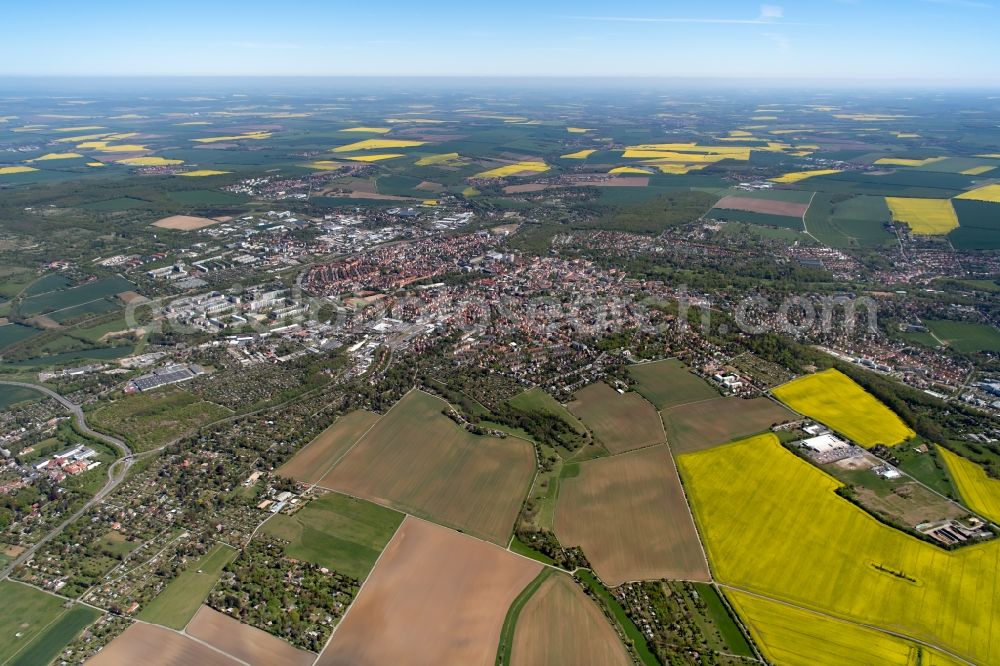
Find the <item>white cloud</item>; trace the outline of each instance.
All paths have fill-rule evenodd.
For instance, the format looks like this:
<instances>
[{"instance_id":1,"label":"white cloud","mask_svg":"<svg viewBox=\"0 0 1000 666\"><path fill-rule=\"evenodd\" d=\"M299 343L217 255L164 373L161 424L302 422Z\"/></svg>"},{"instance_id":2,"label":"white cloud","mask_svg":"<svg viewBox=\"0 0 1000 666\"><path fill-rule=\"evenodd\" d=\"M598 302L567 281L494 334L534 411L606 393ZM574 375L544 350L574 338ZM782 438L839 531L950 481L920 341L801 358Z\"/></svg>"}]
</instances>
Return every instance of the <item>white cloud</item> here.
<instances>
[{"instance_id":1,"label":"white cloud","mask_svg":"<svg viewBox=\"0 0 1000 666\"><path fill-rule=\"evenodd\" d=\"M783 7L775 5L764 4L766 5L761 5L760 12L758 19L764 21L774 20L783 18Z\"/></svg>"}]
</instances>

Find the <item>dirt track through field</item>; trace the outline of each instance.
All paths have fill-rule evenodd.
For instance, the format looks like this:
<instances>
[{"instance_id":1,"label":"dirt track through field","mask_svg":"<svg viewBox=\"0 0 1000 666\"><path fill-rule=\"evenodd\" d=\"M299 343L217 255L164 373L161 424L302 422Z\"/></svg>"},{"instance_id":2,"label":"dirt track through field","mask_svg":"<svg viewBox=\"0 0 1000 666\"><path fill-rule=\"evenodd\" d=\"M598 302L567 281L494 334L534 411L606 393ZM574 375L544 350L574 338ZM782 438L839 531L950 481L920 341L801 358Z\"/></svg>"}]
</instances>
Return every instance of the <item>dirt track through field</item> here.
<instances>
[{"instance_id":1,"label":"dirt track through field","mask_svg":"<svg viewBox=\"0 0 1000 666\"><path fill-rule=\"evenodd\" d=\"M297 649L280 639L261 630L242 623L234 618L203 605L184 632L254 666L311 666L317 656L312 653Z\"/></svg>"},{"instance_id":2,"label":"dirt track through field","mask_svg":"<svg viewBox=\"0 0 1000 666\"><path fill-rule=\"evenodd\" d=\"M276 471L280 475L304 483L315 484L359 438L377 422L380 416L369 411L359 410L342 415L330 426L317 436L291 459Z\"/></svg>"},{"instance_id":3,"label":"dirt track through field","mask_svg":"<svg viewBox=\"0 0 1000 666\"><path fill-rule=\"evenodd\" d=\"M509 606L520 593L541 571L541 565L508 552L497 546L409 516L387 547L369 578L317 662L317 666L360 666L390 664L453 664L490 666L494 664L502 626Z\"/></svg>"}]
</instances>

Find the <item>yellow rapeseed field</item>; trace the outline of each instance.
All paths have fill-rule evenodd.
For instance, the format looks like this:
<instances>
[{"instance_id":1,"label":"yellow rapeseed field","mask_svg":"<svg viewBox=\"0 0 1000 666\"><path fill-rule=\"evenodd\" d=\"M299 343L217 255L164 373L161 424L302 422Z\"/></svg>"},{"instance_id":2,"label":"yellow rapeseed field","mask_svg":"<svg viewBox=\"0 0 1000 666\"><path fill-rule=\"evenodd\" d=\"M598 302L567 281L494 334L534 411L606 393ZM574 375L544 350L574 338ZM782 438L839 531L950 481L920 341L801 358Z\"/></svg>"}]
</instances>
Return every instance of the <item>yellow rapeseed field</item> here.
<instances>
[{"instance_id":1,"label":"yellow rapeseed field","mask_svg":"<svg viewBox=\"0 0 1000 666\"><path fill-rule=\"evenodd\" d=\"M964 175L973 175L971 176L981 175L995 169L995 166L984 165L982 166L973 167L960 172Z\"/></svg>"},{"instance_id":2,"label":"yellow rapeseed field","mask_svg":"<svg viewBox=\"0 0 1000 666\"><path fill-rule=\"evenodd\" d=\"M374 162L404 157L405 155L397 153L391 153L387 154L377 154L365 155L341 156L345 159L363 162Z\"/></svg>"},{"instance_id":3,"label":"yellow rapeseed field","mask_svg":"<svg viewBox=\"0 0 1000 666\"><path fill-rule=\"evenodd\" d=\"M996 159L1000 159L1000 153L995 153L991 154L983 154L977 155L977 157L984 158Z\"/></svg>"},{"instance_id":4,"label":"yellow rapeseed field","mask_svg":"<svg viewBox=\"0 0 1000 666\"><path fill-rule=\"evenodd\" d=\"M841 483L784 448L773 433L677 457L677 463L716 581L848 620L894 631L951 651L979 664L1000 663L1000 594L1000 539L949 552L885 525L834 492Z\"/></svg>"},{"instance_id":5,"label":"yellow rapeseed field","mask_svg":"<svg viewBox=\"0 0 1000 666\"><path fill-rule=\"evenodd\" d=\"M771 663L783 666L842 666L846 664L876 664L888 666L917 666L917 646L895 637L850 623L834 619L741 592L727 590L726 595L734 608L747 625L755 642Z\"/></svg>"},{"instance_id":6,"label":"yellow rapeseed field","mask_svg":"<svg viewBox=\"0 0 1000 666\"><path fill-rule=\"evenodd\" d=\"M996 203L1000 203L1000 185L996 184L991 184L964 193L957 196L958 199L973 200Z\"/></svg>"},{"instance_id":7,"label":"yellow rapeseed field","mask_svg":"<svg viewBox=\"0 0 1000 666\"><path fill-rule=\"evenodd\" d=\"M498 167L476 174L476 178L502 178L525 172L532 172L539 173L547 171L550 167L543 162L525 161Z\"/></svg>"},{"instance_id":8,"label":"yellow rapeseed field","mask_svg":"<svg viewBox=\"0 0 1000 666\"><path fill-rule=\"evenodd\" d=\"M623 166L613 168L607 173L612 174L629 174L652 175L652 172L641 168Z\"/></svg>"},{"instance_id":9,"label":"yellow rapeseed field","mask_svg":"<svg viewBox=\"0 0 1000 666\"><path fill-rule=\"evenodd\" d=\"M450 165L449 164L459 161L459 153L455 152L449 153L425 156L417 160L415 164L419 166Z\"/></svg>"},{"instance_id":10,"label":"yellow rapeseed field","mask_svg":"<svg viewBox=\"0 0 1000 666\"><path fill-rule=\"evenodd\" d=\"M195 170L181 173L176 175L188 177L203 177L228 174L232 172L224 171L204 169L205 170Z\"/></svg>"},{"instance_id":11,"label":"yellow rapeseed field","mask_svg":"<svg viewBox=\"0 0 1000 666\"><path fill-rule=\"evenodd\" d=\"M93 125L94 126L82 126L72 127L56 128L54 131L62 133L69 132L91 131L96 130L105 129L105 127Z\"/></svg>"},{"instance_id":12,"label":"yellow rapeseed field","mask_svg":"<svg viewBox=\"0 0 1000 666\"><path fill-rule=\"evenodd\" d=\"M818 169L816 170L794 172L790 172L774 178L770 179L772 182L781 183L795 183L813 177L838 173L842 171L838 169Z\"/></svg>"},{"instance_id":13,"label":"yellow rapeseed field","mask_svg":"<svg viewBox=\"0 0 1000 666\"><path fill-rule=\"evenodd\" d=\"M102 140L100 141L90 141L81 143L76 146L77 149L89 149L96 150L100 152L139 152L149 150L145 145L133 144L121 144L109 145L108 141Z\"/></svg>"},{"instance_id":14,"label":"yellow rapeseed field","mask_svg":"<svg viewBox=\"0 0 1000 666\"><path fill-rule=\"evenodd\" d=\"M594 129L592 128L569 127L567 127L567 131L571 133L585 133Z\"/></svg>"},{"instance_id":15,"label":"yellow rapeseed field","mask_svg":"<svg viewBox=\"0 0 1000 666\"><path fill-rule=\"evenodd\" d=\"M0 175L6 175L32 172L40 170L34 167L22 166L5 166L7 167L0 166Z\"/></svg>"},{"instance_id":16,"label":"yellow rapeseed field","mask_svg":"<svg viewBox=\"0 0 1000 666\"><path fill-rule=\"evenodd\" d=\"M662 174L673 175L684 175L692 171L701 170L710 165L708 163L696 164L682 164L669 162L649 161L643 163L657 168Z\"/></svg>"},{"instance_id":17,"label":"yellow rapeseed field","mask_svg":"<svg viewBox=\"0 0 1000 666\"><path fill-rule=\"evenodd\" d=\"M895 136L900 139L909 138L920 138L920 135L915 133L898 132Z\"/></svg>"},{"instance_id":18,"label":"yellow rapeseed field","mask_svg":"<svg viewBox=\"0 0 1000 666\"><path fill-rule=\"evenodd\" d=\"M989 477L982 467L942 447L938 447L938 451L947 466L948 471L960 494L970 508L979 513L986 518L996 523L1000 523L1000 480Z\"/></svg>"},{"instance_id":19,"label":"yellow rapeseed field","mask_svg":"<svg viewBox=\"0 0 1000 666\"><path fill-rule=\"evenodd\" d=\"M74 143L99 139L110 136L112 135L108 133L98 133L96 134L79 135L77 136L65 137L55 140L54 143Z\"/></svg>"},{"instance_id":20,"label":"yellow rapeseed field","mask_svg":"<svg viewBox=\"0 0 1000 666\"><path fill-rule=\"evenodd\" d=\"M334 147L333 152L349 152L362 150L393 149L422 146L427 142L421 141L382 139L367 139L335 148Z\"/></svg>"},{"instance_id":21,"label":"yellow rapeseed field","mask_svg":"<svg viewBox=\"0 0 1000 666\"><path fill-rule=\"evenodd\" d=\"M365 133L383 134L389 132L392 128L384 127L368 127L361 126L357 127L347 128L338 130L342 132Z\"/></svg>"},{"instance_id":22,"label":"yellow rapeseed field","mask_svg":"<svg viewBox=\"0 0 1000 666\"><path fill-rule=\"evenodd\" d=\"M131 166L170 166L183 164L183 160L175 159L171 159L155 156L148 156L144 157L139 157L117 160L117 163L125 164Z\"/></svg>"},{"instance_id":23,"label":"yellow rapeseed field","mask_svg":"<svg viewBox=\"0 0 1000 666\"><path fill-rule=\"evenodd\" d=\"M85 164L89 167L100 167L105 166L105 163L97 161L98 162L88 162Z\"/></svg>"},{"instance_id":24,"label":"yellow rapeseed field","mask_svg":"<svg viewBox=\"0 0 1000 666\"><path fill-rule=\"evenodd\" d=\"M321 170L335 170L344 166L344 162L340 162L325 160L317 161L304 165L310 168Z\"/></svg>"},{"instance_id":25,"label":"yellow rapeseed field","mask_svg":"<svg viewBox=\"0 0 1000 666\"><path fill-rule=\"evenodd\" d=\"M939 235L946 234L960 225L951 201L947 199L934 199L891 197L884 197L895 221L906 222L909 226L913 233L924 235Z\"/></svg>"},{"instance_id":26,"label":"yellow rapeseed field","mask_svg":"<svg viewBox=\"0 0 1000 666\"><path fill-rule=\"evenodd\" d=\"M78 153L70 152L68 153L49 153L27 161L29 163L33 162L55 160L80 158L84 156Z\"/></svg>"},{"instance_id":27,"label":"yellow rapeseed field","mask_svg":"<svg viewBox=\"0 0 1000 666\"><path fill-rule=\"evenodd\" d=\"M585 159L595 152L595 149L586 149L575 152L561 155L561 159Z\"/></svg>"},{"instance_id":28,"label":"yellow rapeseed field","mask_svg":"<svg viewBox=\"0 0 1000 666\"><path fill-rule=\"evenodd\" d=\"M804 376L773 389L773 395L794 410L820 422L865 447L870 447L876 444L895 445L912 437L916 434L893 412L848 377L834 368L821 372Z\"/></svg>"},{"instance_id":29,"label":"yellow rapeseed field","mask_svg":"<svg viewBox=\"0 0 1000 666\"><path fill-rule=\"evenodd\" d=\"M704 153L686 153L671 151L636 149L631 148L625 150L622 157L628 159L655 159L666 162L671 161L685 163L712 163L721 161L726 159L749 160L750 148L743 148L731 152L710 154Z\"/></svg>"},{"instance_id":30,"label":"yellow rapeseed field","mask_svg":"<svg viewBox=\"0 0 1000 666\"><path fill-rule=\"evenodd\" d=\"M888 166L897 166L918 167L923 166L948 159L945 157L934 157L921 159L893 158L880 158L874 162L875 165Z\"/></svg>"},{"instance_id":31,"label":"yellow rapeseed field","mask_svg":"<svg viewBox=\"0 0 1000 666\"><path fill-rule=\"evenodd\" d=\"M271 137L273 133L262 131L255 131L237 135L206 137L193 139L193 141L200 143L212 143L233 141L246 140L263 140Z\"/></svg>"}]
</instances>

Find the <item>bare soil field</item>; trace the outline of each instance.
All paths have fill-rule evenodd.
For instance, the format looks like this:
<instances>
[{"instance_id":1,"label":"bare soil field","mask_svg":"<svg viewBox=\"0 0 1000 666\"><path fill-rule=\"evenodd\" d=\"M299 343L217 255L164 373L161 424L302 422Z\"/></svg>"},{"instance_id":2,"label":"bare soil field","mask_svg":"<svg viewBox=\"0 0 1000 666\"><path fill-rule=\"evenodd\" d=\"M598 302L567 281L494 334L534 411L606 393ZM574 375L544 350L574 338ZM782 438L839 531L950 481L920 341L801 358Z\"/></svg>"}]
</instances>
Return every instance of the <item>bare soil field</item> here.
<instances>
[{"instance_id":1,"label":"bare soil field","mask_svg":"<svg viewBox=\"0 0 1000 666\"><path fill-rule=\"evenodd\" d=\"M186 633L254 666L269 666L279 664L283 666L311 666L316 657L313 653L295 648L282 640L265 632L240 622L207 606L202 606L185 629Z\"/></svg>"},{"instance_id":2,"label":"bare soil field","mask_svg":"<svg viewBox=\"0 0 1000 666\"><path fill-rule=\"evenodd\" d=\"M201 217L182 215L175 215L163 218L153 223L156 227L175 230L197 230L217 223L217 220Z\"/></svg>"},{"instance_id":3,"label":"bare soil field","mask_svg":"<svg viewBox=\"0 0 1000 666\"><path fill-rule=\"evenodd\" d=\"M808 208L808 204L756 198L733 196L726 196L716 204L715 208L794 217L802 217Z\"/></svg>"},{"instance_id":4,"label":"bare soil field","mask_svg":"<svg viewBox=\"0 0 1000 666\"><path fill-rule=\"evenodd\" d=\"M146 302L148 299L134 291L125 291L117 294L117 298L126 304L130 304L134 302Z\"/></svg>"},{"instance_id":5,"label":"bare soil field","mask_svg":"<svg viewBox=\"0 0 1000 666\"><path fill-rule=\"evenodd\" d=\"M473 435L441 413L448 405L444 400L420 391L411 391L387 412L375 425L318 484L323 487L366 499L461 530L500 544L506 544L535 471L535 460L530 442L516 438L500 439Z\"/></svg>"},{"instance_id":6,"label":"bare soil field","mask_svg":"<svg viewBox=\"0 0 1000 666\"><path fill-rule=\"evenodd\" d=\"M512 666L533 666L537 664L555 665L562 664L577 666L632 666L632 659L603 613L572 579L565 575L554 575L545 580L524 606L517 621L510 661Z\"/></svg>"},{"instance_id":7,"label":"bare soil field","mask_svg":"<svg viewBox=\"0 0 1000 666\"><path fill-rule=\"evenodd\" d=\"M751 399L732 397L720 397L715 399L683 405L666 410L661 413L668 444L675 455L701 450L768 430L774 424L794 420L796 416L775 401L762 397Z\"/></svg>"},{"instance_id":8,"label":"bare soil field","mask_svg":"<svg viewBox=\"0 0 1000 666\"><path fill-rule=\"evenodd\" d=\"M567 178L565 181L572 185L578 185L602 187L646 187L649 183L649 177L641 176L627 176L596 179L592 176L580 176Z\"/></svg>"},{"instance_id":9,"label":"bare soil field","mask_svg":"<svg viewBox=\"0 0 1000 666\"><path fill-rule=\"evenodd\" d=\"M636 392L629 392L622 395L603 382L596 382L576 392L573 401L566 407L592 431L598 441L614 454L660 443L665 440L659 417L654 407Z\"/></svg>"},{"instance_id":10,"label":"bare soil field","mask_svg":"<svg viewBox=\"0 0 1000 666\"><path fill-rule=\"evenodd\" d=\"M430 523L410 517L401 526L317 662L317 666L357 666L391 664L452 664L492 666L495 661L501 630L508 608L516 597L540 573L541 565L495 546Z\"/></svg>"},{"instance_id":11,"label":"bare soil field","mask_svg":"<svg viewBox=\"0 0 1000 666\"><path fill-rule=\"evenodd\" d=\"M525 183L527 184L510 185L503 188L503 192L511 194L518 193L526 193L542 191L551 186L545 183Z\"/></svg>"},{"instance_id":12,"label":"bare soil field","mask_svg":"<svg viewBox=\"0 0 1000 666\"><path fill-rule=\"evenodd\" d=\"M319 481L340 457L368 430L378 421L380 415L362 410L358 410L341 416L333 423L277 470L278 475L293 479L301 483L313 484Z\"/></svg>"},{"instance_id":13,"label":"bare soil field","mask_svg":"<svg viewBox=\"0 0 1000 666\"><path fill-rule=\"evenodd\" d=\"M170 630L158 626L142 623L134 623L126 631L116 638L95 656L88 661L89 666L132 666L139 663L145 666L184 666L190 664L201 666L239 666L240 662L230 658L192 639Z\"/></svg>"},{"instance_id":14,"label":"bare soil field","mask_svg":"<svg viewBox=\"0 0 1000 666\"><path fill-rule=\"evenodd\" d=\"M685 497L667 446L662 445L630 453L578 463L579 475L566 474L561 483L554 524L556 535L564 546L580 546L603 582L610 586L616 586L628 581L666 579L709 581L709 573Z\"/></svg>"},{"instance_id":15,"label":"bare soil field","mask_svg":"<svg viewBox=\"0 0 1000 666\"><path fill-rule=\"evenodd\" d=\"M430 181L422 181L414 188L422 191L436 192L435 193L443 191L445 189L442 184Z\"/></svg>"}]
</instances>

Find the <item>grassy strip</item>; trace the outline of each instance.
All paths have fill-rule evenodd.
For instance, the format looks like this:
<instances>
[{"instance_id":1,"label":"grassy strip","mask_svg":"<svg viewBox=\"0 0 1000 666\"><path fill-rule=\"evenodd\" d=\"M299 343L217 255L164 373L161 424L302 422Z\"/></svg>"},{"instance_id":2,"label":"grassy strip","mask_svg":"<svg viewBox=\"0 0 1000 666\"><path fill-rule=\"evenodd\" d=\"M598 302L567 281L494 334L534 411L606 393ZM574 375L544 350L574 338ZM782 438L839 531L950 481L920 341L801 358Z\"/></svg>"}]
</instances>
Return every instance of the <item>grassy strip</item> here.
<instances>
[{"instance_id":1,"label":"grassy strip","mask_svg":"<svg viewBox=\"0 0 1000 666\"><path fill-rule=\"evenodd\" d=\"M582 580L604 607L609 611L625 634L628 639L626 645L632 648L645 666L660 666L660 662L648 645L641 631L628 616L624 609L605 586L588 570L580 569L574 574L578 579Z\"/></svg>"},{"instance_id":2,"label":"grassy strip","mask_svg":"<svg viewBox=\"0 0 1000 666\"><path fill-rule=\"evenodd\" d=\"M515 536L512 540L509 547L511 551L518 554L552 566L558 566L554 560L546 555L534 549L530 546L519 539Z\"/></svg>"},{"instance_id":3,"label":"grassy strip","mask_svg":"<svg viewBox=\"0 0 1000 666\"><path fill-rule=\"evenodd\" d=\"M515 599L508 610L503 624L495 662L497 666L502 666L509 663L517 621L521 612L528 601L545 581L551 576L555 574L554 570L544 567L537 577L530 582Z\"/></svg>"},{"instance_id":4,"label":"grassy strip","mask_svg":"<svg viewBox=\"0 0 1000 666\"><path fill-rule=\"evenodd\" d=\"M142 620L177 630L183 629L192 618L217 582L225 566L239 554L235 549L220 543L215 546L199 559L189 562L187 568L169 583L162 592L141 610L137 617Z\"/></svg>"},{"instance_id":5,"label":"grassy strip","mask_svg":"<svg viewBox=\"0 0 1000 666\"><path fill-rule=\"evenodd\" d=\"M692 583L702 601L705 603L708 615L712 619L719 630L726 644L733 654L752 658L756 658L754 651L741 628L733 617L733 612L723 600L715 587L706 583Z\"/></svg>"},{"instance_id":6,"label":"grassy strip","mask_svg":"<svg viewBox=\"0 0 1000 666\"><path fill-rule=\"evenodd\" d=\"M94 609L87 606L75 605L32 641L27 648L18 654L9 662L9 666L30 666L34 664L47 664L57 657L68 644L88 626L98 619L101 613Z\"/></svg>"}]
</instances>

